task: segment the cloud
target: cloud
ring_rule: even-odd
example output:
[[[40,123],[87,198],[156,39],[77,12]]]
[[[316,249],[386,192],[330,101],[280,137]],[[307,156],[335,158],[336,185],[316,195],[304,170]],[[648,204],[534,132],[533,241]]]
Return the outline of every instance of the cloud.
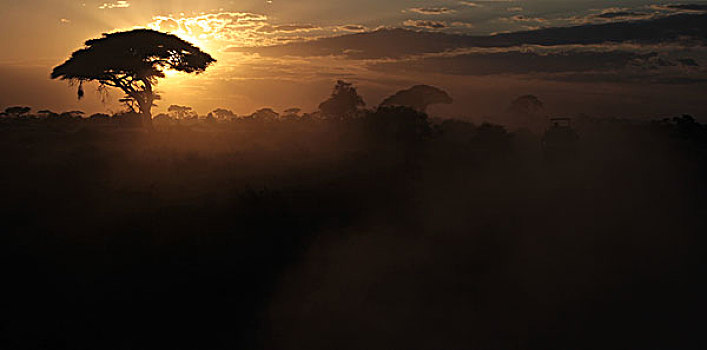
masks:
[[[469,1],[465,1],[463,0],[458,2],[460,5],[472,7],[485,7],[484,3],[506,3],[515,2],[518,0],[485,0]]]
[[[60,24],[70,24],[71,22],[71,20],[66,18],[62,18],[59,20]]]
[[[403,22],[404,26],[421,28],[434,29],[441,29],[449,27],[447,23],[442,21],[422,20],[407,20]]]
[[[285,32],[283,33],[303,32],[321,29],[320,27],[309,24],[305,24],[301,25],[264,25],[257,28],[257,31],[263,33],[278,33]]]
[[[349,58],[363,59],[398,58],[424,53],[441,52],[474,48],[486,49],[493,48],[505,48],[525,45],[551,47],[570,45],[603,45],[607,43],[620,44],[650,45],[675,43],[681,46],[703,47],[707,45],[707,15],[689,14],[681,14],[643,21],[633,22],[616,22],[584,25],[571,27],[551,27],[538,30],[483,36],[477,36],[431,32],[420,33],[412,30],[388,28],[356,35],[347,35],[319,39],[285,46],[262,48],[254,48],[248,52],[274,56],[312,56],[343,55]],[[409,20],[404,24],[417,28],[445,29],[464,23],[451,22],[419,21]]]
[[[107,9],[122,8],[126,8],[130,7],[130,3],[127,1],[120,0],[122,1],[117,1],[108,3],[104,3],[98,7],[100,8],[98,9]]]
[[[555,23],[567,22],[571,24],[583,24],[602,23],[619,22],[643,20],[648,20],[677,15],[678,14],[694,14],[707,12],[707,5],[685,4],[687,5],[653,5],[634,8],[630,8],[612,7],[608,8],[591,10],[589,14],[564,18],[554,19]]]
[[[464,6],[475,7],[481,7],[484,6],[476,2],[468,1],[459,1],[459,4]]]
[[[649,14],[624,11],[619,11],[617,12],[605,12],[594,16],[594,17],[599,18],[611,19],[620,18],[632,18],[643,17]]]
[[[652,19],[665,15],[656,11],[648,12],[641,10],[632,10],[625,8],[606,8],[582,17],[575,17],[572,21],[576,23],[590,23],[613,22]]]
[[[456,21],[451,23],[451,26],[455,27],[470,28],[474,28],[474,24],[472,23],[466,22]]]
[[[547,19],[536,17],[530,17],[523,15],[513,15],[515,16],[507,17],[502,17],[498,19],[501,22],[505,22],[526,23],[543,23],[548,21]]]
[[[340,26],[336,29],[343,31],[352,32],[363,32],[368,30],[367,27],[360,25],[342,25],[344,26]]]
[[[283,43],[275,46],[244,47],[237,42],[226,50],[220,64],[208,78],[200,77],[200,82],[231,92],[247,95],[252,101],[229,96],[229,108],[250,108],[262,105],[259,95],[253,93],[253,86],[293,86],[298,93],[311,84],[321,84],[326,92],[332,80],[345,78],[369,87],[392,86],[399,87],[421,82],[434,83],[435,79],[458,82],[463,92],[469,82],[484,82],[489,85],[510,81],[532,84],[547,84],[556,88],[557,84],[587,84],[613,82],[641,87],[645,84],[697,84],[707,79],[707,50],[702,43],[682,40],[684,34],[702,36],[707,30],[707,15],[692,14],[637,22],[589,24],[576,27],[554,27],[535,31],[483,36],[448,34],[441,31],[418,31],[417,28],[430,29],[428,25],[410,19],[411,29],[389,28],[372,31],[358,24],[342,25],[331,28],[338,33],[352,32],[357,33],[314,39],[307,30],[288,37],[273,33],[261,33],[256,29],[265,25],[276,26],[268,17],[263,21],[250,21],[246,31],[254,36],[266,36],[269,43]],[[444,30],[471,23],[443,22]],[[435,25],[431,29],[441,29]]]
[[[703,12],[707,12],[707,5],[699,4],[679,4],[675,5],[654,5],[653,8],[658,9],[673,11],[686,11]]]
[[[219,46],[235,45],[240,46],[256,46],[280,44],[284,42],[303,39],[292,35],[302,33],[323,30],[323,28],[310,24],[282,24],[272,23],[267,15],[245,12],[219,12],[187,17],[165,16],[156,16],[147,26],[154,29],[173,33],[189,39],[194,39],[219,42]]]
[[[426,15],[452,14],[457,12],[456,10],[447,8],[445,7],[417,7],[415,8],[411,8],[410,11],[413,12]]]

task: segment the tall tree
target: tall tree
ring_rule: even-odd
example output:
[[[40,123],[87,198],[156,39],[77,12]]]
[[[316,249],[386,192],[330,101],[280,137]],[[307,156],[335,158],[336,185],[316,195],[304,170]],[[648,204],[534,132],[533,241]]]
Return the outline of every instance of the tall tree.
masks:
[[[453,101],[451,97],[444,91],[435,87],[427,85],[416,85],[409,89],[400,91],[384,100],[380,106],[400,106],[409,107],[417,111],[425,113],[428,107],[435,104],[451,104]]]
[[[357,91],[353,84],[339,80],[334,88],[330,98],[320,104],[319,109],[325,118],[344,119],[355,117],[360,107],[365,106],[365,103]]]
[[[86,41],[85,47],[74,52],[68,60],[54,69],[51,75],[52,79],[68,80],[73,83],[78,83],[78,94],[79,100],[83,95],[82,84],[87,81],[97,81],[101,90],[107,86],[121,89],[127,95],[122,101],[131,106],[138,105],[144,126],[152,131],[152,121],[151,108],[159,97],[153,89],[158,79],[165,77],[164,70],[169,69],[189,73],[201,73],[211,64],[217,61],[208,54],[202,51],[197,47],[173,35],[147,29],[136,29],[136,30],[106,34],[99,38]]]

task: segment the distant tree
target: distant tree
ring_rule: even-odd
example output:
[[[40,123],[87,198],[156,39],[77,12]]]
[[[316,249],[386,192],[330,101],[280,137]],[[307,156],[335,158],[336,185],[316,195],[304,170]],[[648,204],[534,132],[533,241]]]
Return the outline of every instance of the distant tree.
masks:
[[[471,139],[477,132],[477,126],[470,122],[456,119],[448,119],[445,120],[435,127],[436,134],[440,137],[441,140],[452,143],[462,145],[469,143]]]
[[[174,119],[193,119],[196,117],[196,113],[193,111],[192,107],[186,106],[174,105],[168,106],[168,112],[172,115]]]
[[[31,107],[19,106],[12,106],[14,107],[9,107],[4,110],[5,114],[10,117],[14,117],[16,118],[21,117],[25,115],[31,111]]]
[[[118,124],[123,127],[127,127],[131,128],[135,127],[139,127],[143,125],[141,115],[135,112],[129,111],[118,113],[113,116],[113,117]]]
[[[416,142],[431,134],[431,129],[428,121],[428,117],[426,114],[409,107],[399,106],[385,106],[379,108],[374,112],[369,114],[366,118],[371,132],[385,139],[394,139],[398,141],[411,142]]]
[[[525,95],[519,97],[512,101],[507,110],[512,113],[524,114],[529,115],[533,115],[541,113],[544,111],[544,103],[537,97],[533,95]]]
[[[446,92],[438,88],[426,85],[417,85],[409,89],[400,91],[384,100],[380,106],[403,106],[411,108],[421,112],[426,112],[428,106],[435,104],[450,104],[454,101]]]
[[[41,117],[46,118],[53,118],[58,117],[59,114],[50,110],[41,110],[36,113]]]
[[[225,109],[221,108],[218,108],[211,112],[216,119],[224,120],[228,120],[233,119],[236,117],[235,113],[234,113],[230,110]]]
[[[334,88],[330,98],[320,104],[319,109],[324,118],[333,119],[345,119],[355,117],[360,108],[365,106],[365,102],[351,83],[339,80]]]
[[[516,127],[527,128],[534,131],[539,131],[543,129],[547,126],[548,119],[545,114],[544,103],[537,97],[533,95],[524,95],[513,100],[508,107],[506,111],[508,120],[504,121],[508,124]]]
[[[289,108],[283,111],[284,115],[282,117],[283,119],[290,120],[296,120],[301,119],[301,118],[300,114],[301,110],[300,108]]]
[[[670,124],[673,130],[672,136],[687,140],[697,140],[703,143],[707,140],[707,128],[703,125],[697,122],[693,116],[684,114],[680,117],[675,117],[670,120]]]
[[[216,119],[213,113],[211,112],[210,112],[204,117],[204,121],[209,124],[211,124],[216,123]]]
[[[127,104],[137,104],[144,125],[148,130],[152,130],[152,120],[151,109],[158,97],[153,88],[159,78],[165,77],[164,70],[169,69],[189,73],[201,73],[216,60],[195,46],[173,35],[147,29],[137,29],[131,31],[103,34],[102,38],[85,41],[86,47],[75,51],[67,61],[54,68],[50,78],[66,80],[79,84],[78,91],[79,99],[84,95],[82,84],[87,81],[99,81],[101,91],[107,86],[119,88],[127,95],[122,101]]]
[[[59,115],[60,118],[67,119],[74,119],[81,118],[81,116],[85,114],[83,111],[66,111],[68,112],[63,112],[60,114]]]
[[[279,118],[279,114],[272,109],[270,108],[262,108],[257,111],[250,116],[252,119],[264,121],[269,121],[276,120]]]

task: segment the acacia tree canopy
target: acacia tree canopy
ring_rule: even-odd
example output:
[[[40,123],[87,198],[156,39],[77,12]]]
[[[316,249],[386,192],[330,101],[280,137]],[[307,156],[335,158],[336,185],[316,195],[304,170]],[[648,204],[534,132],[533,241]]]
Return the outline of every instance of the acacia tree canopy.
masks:
[[[108,86],[121,89],[127,95],[122,101],[131,106],[137,104],[147,127],[151,127],[151,108],[158,97],[153,90],[158,78],[165,78],[164,69],[170,69],[187,73],[201,73],[216,60],[207,53],[174,35],[147,29],[137,29],[129,31],[104,34],[101,38],[85,41],[85,47],[74,52],[66,62],[54,68],[50,78],[65,80],[79,84],[78,93],[80,99],[83,94],[82,83],[86,81],[98,81],[101,88]]]
[[[454,100],[444,91],[435,87],[427,85],[416,85],[409,89],[399,91],[395,94],[385,99],[380,106],[405,106],[424,113],[430,105],[439,104],[451,104]]]

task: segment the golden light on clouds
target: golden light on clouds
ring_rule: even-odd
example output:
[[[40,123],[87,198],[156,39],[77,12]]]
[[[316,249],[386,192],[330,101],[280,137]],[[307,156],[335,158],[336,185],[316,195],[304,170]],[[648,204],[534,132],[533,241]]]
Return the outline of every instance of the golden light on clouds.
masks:
[[[130,3],[127,1],[114,1],[116,2],[111,2],[103,3],[103,4],[99,6],[99,9],[106,9],[121,8],[125,8],[130,7]]]
[[[310,33],[325,30],[318,26],[306,23],[302,24],[273,24],[266,15],[244,12],[221,12],[219,13],[205,13],[191,16],[179,15],[155,16],[147,26],[153,29],[174,34],[197,45],[207,49],[218,50],[230,46],[259,46],[279,44],[283,42],[302,39],[298,33]]]

